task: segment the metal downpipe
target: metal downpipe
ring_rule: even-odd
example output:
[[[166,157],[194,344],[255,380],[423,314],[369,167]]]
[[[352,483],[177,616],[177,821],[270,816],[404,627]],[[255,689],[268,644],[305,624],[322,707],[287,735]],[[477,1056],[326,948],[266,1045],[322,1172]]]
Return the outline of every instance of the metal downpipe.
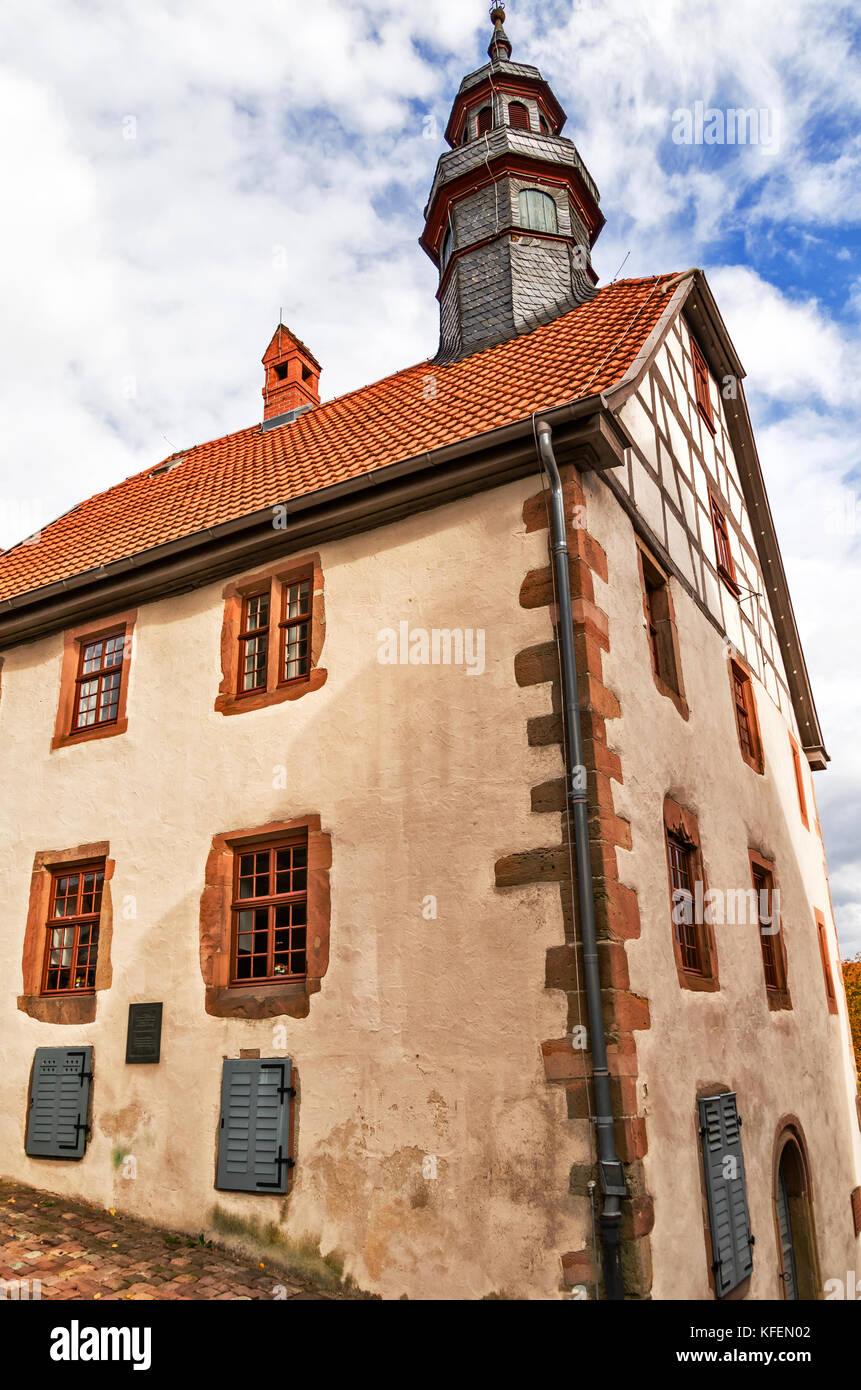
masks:
[[[550,482],[551,516],[551,545],[558,602],[562,673],[562,701],[567,738],[566,803],[569,820],[569,835],[573,829],[578,885],[578,902],[588,1016],[589,1042],[592,1055],[596,1127],[600,1182],[603,1198],[600,1225],[605,1297],[609,1300],[624,1299],[619,1240],[620,1201],[627,1193],[623,1169],[616,1150],[598,963],[588,819],[588,806],[575,655],[572,607],[562,483],[553,450],[551,426],[543,419],[537,425],[539,455]]]

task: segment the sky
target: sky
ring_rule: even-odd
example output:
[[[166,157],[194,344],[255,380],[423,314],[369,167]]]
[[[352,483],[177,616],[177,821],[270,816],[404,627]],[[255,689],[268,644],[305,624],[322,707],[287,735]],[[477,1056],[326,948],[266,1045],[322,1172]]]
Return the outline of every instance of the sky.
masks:
[[[317,0],[300,7],[287,0],[146,0],[5,0],[0,13],[0,132],[5,196],[0,228],[0,546],[10,545],[87,496],[189,445],[239,429],[261,418],[262,357],[280,314],[323,364],[322,395],[329,398],[432,355],[439,336],[435,270],[416,242],[452,98],[463,75],[484,63],[491,28],[486,5],[470,0]],[[598,185],[607,222],[593,256],[602,284],[616,277],[704,267],[747,373],[746,391],[831,765],[815,779],[843,955],[861,950],[861,745],[859,730],[861,555],[861,269],[861,11],[842,0],[511,0],[506,21],[514,59],[539,65],[569,116],[567,128]],[[720,132],[709,110],[755,112],[744,142],[686,140],[692,131]]]

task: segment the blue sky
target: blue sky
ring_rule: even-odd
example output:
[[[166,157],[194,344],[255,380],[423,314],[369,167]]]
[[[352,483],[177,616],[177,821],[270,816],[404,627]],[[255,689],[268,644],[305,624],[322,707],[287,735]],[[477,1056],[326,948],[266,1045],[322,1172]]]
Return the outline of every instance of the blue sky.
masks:
[[[210,0],[132,4],[125,0],[6,0],[0,15],[0,128],[8,206],[0,231],[5,332],[0,347],[0,544],[10,544],[87,495],[183,447],[260,419],[261,359],[280,310],[323,364],[322,393],[330,397],[432,354],[438,333],[434,270],[416,243],[452,97],[463,75],[484,61],[490,26],[485,5],[467,0],[316,0],[309,6]],[[594,253],[601,280],[612,279],[627,253],[626,276],[704,266],[748,374],[747,393],[832,767],[816,779],[843,950],[861,950],[861,741],[858,736],[861,425],[859,218],[861,211],[861,19],[856,5],[815,0],[579,1],[511,0],[506,23],[516,59],[540,65],[569,115],[568,131],[599,185],[607,224]],[[687,145],[673,141],[679,112],[696,104],[761,112],[761,143]]]

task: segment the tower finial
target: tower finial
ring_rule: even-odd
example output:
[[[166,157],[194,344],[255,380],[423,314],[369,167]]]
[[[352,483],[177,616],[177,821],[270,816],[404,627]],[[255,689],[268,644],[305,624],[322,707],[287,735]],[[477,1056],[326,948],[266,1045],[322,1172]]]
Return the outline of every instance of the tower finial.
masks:
[[[505,18],[505,4],[496,2],[491,9],[490,17],[494,24],[494,30],[488,50],[488,53],[493,63],[510,60],[512,50],[512,46],[506,34],[503,26]]]

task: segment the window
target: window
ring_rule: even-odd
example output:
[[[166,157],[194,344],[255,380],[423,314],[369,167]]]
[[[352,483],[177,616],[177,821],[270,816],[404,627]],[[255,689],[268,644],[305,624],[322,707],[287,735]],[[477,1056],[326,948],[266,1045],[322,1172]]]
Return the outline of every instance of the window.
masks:
[[[699,1098],[699,1131],[701,1139],[712,1257],[711,1266],[716,1296],[724,1297],[740,1284],[753,1272],[753,1243],[751,1232],[741,1137],[741,1121],[734,1092]]]
[[[717,958],[712,926],[706,919],[705,906],[707,890],[696,816],[667,796],[664,803],[664,824],[670,899],[673,949],[680,986],[688,989],[714,991],[719,988],[716,965]]]
[[[291,1058],[225,1059],[223,1063],[216,1183],[217,1190],[253,1192],[286,1193],[289,1173],[292,1166],[292,1109],[295,1093],[292,1083]]]
[[[775,892],[773,865],[751,850],[750,857],[752,880],[755,897],[755,917],[759,936],[766,990],[769,1009],[792,1008],[787,983],[785,944],[779,912],[779,892]]]
[[[95,1021],[98,993],[111,987],[112,907],[110,885],[114,869],[108,841],[81,844],[61,850],[39,851],[34,856],[21,962],[22,993],[17,997],[18,1008],[40,1022],[77,1027]]]
[[[97,724],[113,723],[117,719],[125,632],[121,631],[95,641],[81,644],[74,728],[81,729]]]
[[[276,982],[283,979],[302,979],[306,972],[307,889],[308,883],[308,833],[288,842],[245,848],[235,854],[231,984],[244,985],[250,982]]]
[[[829,1013],[838,1014],[837,1000],[832,972],[825,919],[823,914],[816,908],[814,911],[828,1007]]]
[[[551,135],[551,130],[547,121],[543,115],[539,114],[539,125],[541,133],[545,135]]]
[[[442,243],[440,258],[440,270],[442,275],[445,271],[450,261],[454,243],[453,225],[449,222]]]
[[[126,708],[136,612],[132,611],[75,628],[64,634],[59,701],[52,750],[95,739],[121,734],[127,729]]]
[[[229,585],[224,591],[225,605],[221,644],[223,677],[215,703],[217,712],[233,714],[300,697],[325,683],[327,672],[318,666],[325,633],[323,597],[323,577],[318,554],[275,566],[253,578]]]
[[[72,1160],[83,1159],[90,1130],[88,1120],[93,1069],[93,1048],[89,1044],[73,1047],[42,1047],[36,1049],[30,1088],[25,1147],[27,1156]]]
[[[739,744],[743,759],[758,773],[762,774],[764,767],[752,680],[750,674],[739,660],[730,658],[729,665],[731,688]]]
[[[266,688],[269,632],[269,594],[268,590],[246,597],[243,602],[242,617],[242,630],[239,637],[240,645],[240,688],[243,693]]]
[[[536,189],[522,189],[519,195],[519,219],[522,227],[537,231],[554,234],[558,232],[557,208],[554,199],[548,194]]]
[[[531,130],[531,124],[529,110],[525,104],[521,102],[514,101],[509,103],[508,110],[508,118],[510,127],[514,129]]]
[[[809,823],[806,802],[801,757],[799,747],[791,732],[789,738],[797,793],[801,818],[804,827],[809,830]]]
[[[726,585],[737,599],[740,591],[736,581],[734,564],[731,551],[728,527],[725,515],[715,497],[711,494],[711,511],[718,573]]]
[[[45,952],[45,963],[42,993],[47,995],[81,991],[94,992],[95,984],[101,904],[104,879],[104,864],[67,871],[55,871],[53,875]]]
[[[493,114],[491,105],[488,105],[481,108],[478,113],[477,120],[477,134],[479,137],[489,132],[493,127]]]
[[[715,434],[715,428],[711,402],[709,370],[704,357],[696,341],[691,337],[690,342],[692,358],[696,401],[700,413],[711,433]]]
[[[693,846],[676,835],[668,834],[667,843],[674,915],[684,968],[699,974],[703,973],[702,953],[695,918],[695,901],[694,897],[695,861]]]
[[[205,989],[205,1009],[209,1015],[222,1018],[260,1019],[286,1015],[300,1019],[309,1013],[311,996],[319,991],[328,967],[330,926],[329,874],[332,856],[330,835],[322,830],[319,815],[307,815],[291,821],[273,823],[214,836],[206,863],[204,888],[200,903],[200,966]]]
[[[642,547],[638,547],[639,562],[642,586],[645,626],[648,640],[651,663],[656,685],[660,692],[670,698],[684,718],[688,718],[689,711],[684,696],[676,626],[668,578]]]
[[[310,668],[311,588],[310,578],[283,585],[283,615],[279,626],[281,631],[280,678],[283,682],[302,679],[308,675]]]

